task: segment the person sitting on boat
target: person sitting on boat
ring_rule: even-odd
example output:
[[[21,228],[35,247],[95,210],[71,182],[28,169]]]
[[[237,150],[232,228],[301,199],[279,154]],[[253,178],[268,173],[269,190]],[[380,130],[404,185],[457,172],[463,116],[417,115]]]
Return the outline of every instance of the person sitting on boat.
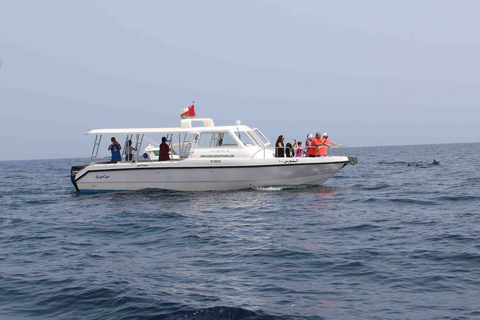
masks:
[[[137,149],[132,146],[132,141],[130,140],[128,140],[128,146],[126,148],[126,160],[128,161],[132,161],[133,159],[133,151],[137,151]]]
[[[328,141],[328,133],[324,133],[323,136],[322,140],[322,144],[319,149],[318,151],[318,155],[322,156],[326,156],[327,154],[327,148],[331,147],[332,146],[340,146],[340,145],[330,141],[329,139]]]
[[[285,156],[284,141],[284,136],[282,135],[280,135],[277,140],[275,144],[275,157],[283,157]]]
[[[294,156],[293,147],[291,143],[287,143],[286,145],[285,152],[286,157],[292,157]]]
[[[169,161],[170,159],[169,155],[170,149],[169,145],[165,142],[167,141],[166,137],[162,137],[162,142],[159,149],[159,161]]]
[[[117,142],[115,137],[112,137],[111,140],[112,144],[108,147],[108,150],[110,150],[112,155],[111,162],[112,163],[116,163],[119,161],[121,161],[121,156],[120,152],[121,148],[121,145]]]

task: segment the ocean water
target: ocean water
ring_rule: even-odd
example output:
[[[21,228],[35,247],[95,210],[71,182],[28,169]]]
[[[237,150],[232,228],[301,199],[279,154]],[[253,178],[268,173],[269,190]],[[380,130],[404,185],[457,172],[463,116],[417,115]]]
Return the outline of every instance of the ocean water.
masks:
[[[73,159],[0,162],[0,319],[480,319],[480,143],[472,144],[350,148],[345,153],[359,157],[358,165],[345,167],[322,187],[264,188],[227,192],[203,192],[187,193],[152,190],[91,195],[78,195],[70,181],[70,166],[88,163],[87,159]],[[434,158],[442,164],[431,165]]]

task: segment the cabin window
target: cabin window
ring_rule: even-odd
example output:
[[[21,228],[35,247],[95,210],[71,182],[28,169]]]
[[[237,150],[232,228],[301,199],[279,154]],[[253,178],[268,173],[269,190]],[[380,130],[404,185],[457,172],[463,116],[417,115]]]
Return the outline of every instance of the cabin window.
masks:
[[[257,145],[256,144],[249,134],[246,132],[241,132],[237,131],[236,133],[235,131],[236,136],[241,140],[244,145],[248,147],[253,146]]]
[[[265,136],[259,129],[255,128],[254,130],[253,128],[253,132],[258,139],[265,145],[269,145],[270,143],[270,142]]]
[[[230,133],[226,132],[224,134],[223,132],[223,137],[222,146],[230,146],[230,147],[234,146],[236,147],[238,145],[236,141],[232,136]]]
[[[201,133],[198,144],[198,147],[206,148],[223,147],[237,147],[237,142],[233,138],[228,132],[205,132]]]
[[[259,137],[252,131],[248,131],[248,133],[251,139],[254,140],[257,145],[261,147],[265,147],[265,146]]]

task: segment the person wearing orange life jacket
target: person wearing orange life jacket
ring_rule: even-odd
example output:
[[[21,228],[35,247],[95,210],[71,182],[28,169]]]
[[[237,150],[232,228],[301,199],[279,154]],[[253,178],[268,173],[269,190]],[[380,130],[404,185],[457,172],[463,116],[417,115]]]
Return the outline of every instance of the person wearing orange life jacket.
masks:
[[[324,133],[323,136],[323,138],[321,140],[321,146],[319,147],[317,155],[320,156],[326,156],[327,154],[327,148],[328,148],[332,146],[342,146],[339,144],[337,144],[328,140],[328,133]]]
[[[317,132],[310,145],[310,148],[308,152],[309,153],[309,157],[316,157],[320,155],[319,153],[319,149],[322,144],[323,146],[323,142],[322,137],[320,132]]]

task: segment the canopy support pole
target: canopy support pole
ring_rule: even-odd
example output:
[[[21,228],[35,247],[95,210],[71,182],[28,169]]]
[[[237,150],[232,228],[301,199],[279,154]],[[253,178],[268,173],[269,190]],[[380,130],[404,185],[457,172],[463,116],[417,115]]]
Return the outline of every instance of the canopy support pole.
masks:
[[[99,149],[102,137],[102,135],[96,135],[96,136],[92,152],[91,159],[91,163],[93,164],[95,160],[96,161],[98,154]]]
[[[139,158],[139,153],[141,146],[143,142],[144,135],[142,134],[137,134],[136,137],[135,154],[134,158],[137,162]]]

